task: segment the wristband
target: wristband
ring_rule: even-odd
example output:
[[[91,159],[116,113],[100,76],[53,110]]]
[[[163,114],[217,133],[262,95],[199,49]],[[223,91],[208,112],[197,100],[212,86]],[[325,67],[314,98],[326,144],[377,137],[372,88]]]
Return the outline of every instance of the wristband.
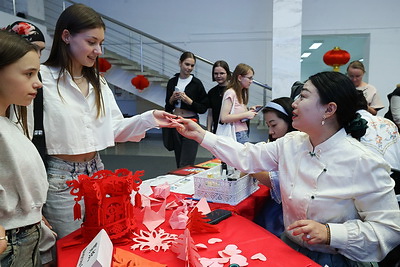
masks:
[[[325,224],[325,225],[327,232],[327,239],[326,244],[329,245],[330,245],[331,238],[330,229],[329,225],[327,224]]]

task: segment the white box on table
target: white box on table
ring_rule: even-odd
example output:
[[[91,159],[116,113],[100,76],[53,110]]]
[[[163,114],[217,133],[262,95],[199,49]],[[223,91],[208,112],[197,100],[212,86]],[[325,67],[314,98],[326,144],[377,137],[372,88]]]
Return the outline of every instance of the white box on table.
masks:
[[[257,180],[249,175],[248,174],[241,177],[236,180],[230,181],[226,179],[222,179],[221,174],[221,166],[217,166],[207,170],[194,175],[195,198],[200,198],[204,197],[209,201],[220,203],[224,203],[232,205],[236,205],[253,193],[259,188]]]

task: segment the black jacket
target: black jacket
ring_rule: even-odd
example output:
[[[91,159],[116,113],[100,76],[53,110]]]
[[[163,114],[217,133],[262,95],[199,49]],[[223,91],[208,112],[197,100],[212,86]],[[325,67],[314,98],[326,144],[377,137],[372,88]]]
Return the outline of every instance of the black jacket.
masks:
[[[392,96],[400,96],[400,87],[397,87],[393,92],[387,95],[389,102],[389,107],[387,113],[383,116],[386,118],[394,122],[391,110],[391,106],[390,104]]]
[[[192,105],[189,105],[183,102],[181,104],[181,109],[189,110],[199,114],[203,114],[207,111],[208,107],[208,97],[204,87],[201,81],[197,78],[193,76],[192,80],[186,87],[184,91],[186,95],[192,99],[193,101]],[[175,108],[175,101],[172,106],[169,102],[169,100],[173,93],[178,82],[179,73],[177,73],[168,81],[167,88],[165,103],[166,103],[165,107],[165,111],[169,112],[171,113]]]

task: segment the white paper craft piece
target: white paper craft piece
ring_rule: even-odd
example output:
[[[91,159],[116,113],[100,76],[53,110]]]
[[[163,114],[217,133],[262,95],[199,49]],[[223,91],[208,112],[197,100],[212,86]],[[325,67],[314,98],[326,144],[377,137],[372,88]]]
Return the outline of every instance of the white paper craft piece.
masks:
[[[265,255],[261,253],[256,253],[258,254],[254,254],[252,257],[251,255],[251,259],[255,260],[257,259],[262,261],[266,261],[267,259]]]
[[[230,264],[238,264],[240,266],[248,266],[247,258],[242,255],[236,254],[238,255],[232,255],[230,259]]]
[[[199,212],[200,212],[204,215],[205,215],[211,212],[211,210],[206,199],[206,198],[202,197],[204,198],[201,198],[195,207],[197,207]]]
[[[197,248],[207,249],[207,246],[206,245],[202,243],[199,243],[195,245]]]
[[[81,252],[80,257],[76,266],[79,267],[107,267],[111,266],[112,257],[113,251],[113,245],[106,231],[103,228],[96,236]]]
[[[218,238],[210,238],[208,241],[209,244],[214,244],[220,242],[222,242],[222,240]]]

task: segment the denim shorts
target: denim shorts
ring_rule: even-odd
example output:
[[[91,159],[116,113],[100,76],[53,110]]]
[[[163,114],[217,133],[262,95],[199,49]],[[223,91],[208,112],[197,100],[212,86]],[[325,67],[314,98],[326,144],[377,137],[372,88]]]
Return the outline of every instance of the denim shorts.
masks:
[[[47,163],[48,163],[47,171],[49,186],[46,203],[43,208],[43,214],[53,228],[53,231],[57,233],[57,238],[61,238],[80,228],[83,221],[81,220],[74,220],[74,207],[76,203],[73,195],[70,194],[71,188],[67,185],[66,181],[73,180],[77,180],[79,175],[84,174],[91,176],[96,172],[104,169],[104,166],[98,153],[92,160],[83,163],[79,162],[71,162],[62,160],[56,157],[49,156]],[[79,203],[81,208],[82,219],[85,213],[83,198]]]
[[[7,248],[0,256],[0,267],[15,266],[31,266],[38,267],[42,266],[39,253],[40,223],[31,225],[15,229],[6,230],[6,234],[8,238]]]
[[[244,144],[244,143],[249,142],[249,137],[248,130],[246,130],[244,131],[236,132],[236,136],[237,142]]]

